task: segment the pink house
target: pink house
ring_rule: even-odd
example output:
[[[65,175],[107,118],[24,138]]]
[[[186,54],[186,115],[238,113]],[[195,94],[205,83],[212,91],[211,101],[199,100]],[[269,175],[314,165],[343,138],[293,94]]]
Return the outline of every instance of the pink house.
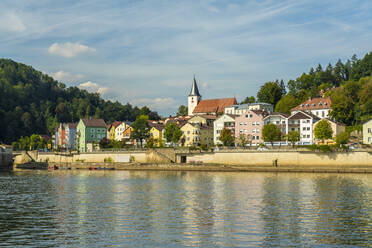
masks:
[[[241,135],[245,135],[247,139],[251,141],[253,145],[254,144],[262,143],[263,142],[262,135],[262,129],[264,125],[264,121],[262,120],[269,114],[265,111],[259,110],[248,110],[247,112],[235,118],[235,135],[237,143],[239,142],[239,139]]]

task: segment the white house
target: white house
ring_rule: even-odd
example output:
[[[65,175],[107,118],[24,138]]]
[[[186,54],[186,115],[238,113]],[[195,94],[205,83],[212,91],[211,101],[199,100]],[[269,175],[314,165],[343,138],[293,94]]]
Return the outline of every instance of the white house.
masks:
[[[312,144],[313,142],[313,124],[321,119],[311,113],[307,113],[302,111],[298,111],[292,115],[288,118],[288,132],[293,131],[298,131],[300,134],[300,141],[304,144]]]
[[[270,123],[274,124],[279,127],[283,134],[288,134],[288,122],[289,114],[277,112],[272,112],[274,113],[271,113],[267,116],[264,119],[264,123],[265,125]]]
[[[273,105],[268,103],[263,103],[259,102],[257,103],[243,104],[237,105],[239,104],[231,105],[225,108],[225,114],[241,115],[249,111],[250,110],[260,110],[265,111],[269,113],[273,112]]]
[[[330,118],[329,114],[331,109],[332,102],[330,97],[325,97],[311,98],[311,96],[308,100],[302,103],[294,108],[291,109],[291,113],[292,115],[300,111],[312,114],[318,117],[319,118]]]
[[[225,114],[217,118],[213,123],[213,128],[214,126],[213,134],[214,144],[222,144],[222,143],[219,139],[220,134],[223,128],[226,128],[232,131],[232,135],[235,135],[235,119],[236,115]]]

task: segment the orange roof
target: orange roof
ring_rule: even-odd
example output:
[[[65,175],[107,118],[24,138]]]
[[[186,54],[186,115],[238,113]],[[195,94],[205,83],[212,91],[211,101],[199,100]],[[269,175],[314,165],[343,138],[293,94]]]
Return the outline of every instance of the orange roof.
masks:
[[[309,110],[326,109],[330,109],[331,107],[332,102],[330,97],[326,97],[324,98],[321,97],[317,98],[310,98],[306,101],[302,103],[294,108],[292,108],[292,111],[299,110],[305,110],[303,111]]]
[[[195,108],[193,112],[194,113],[223,113],[225,108],[231,105],[237,104],[236,98],[235,97],[233,98],[225,98],[215,99],[201,100]]]

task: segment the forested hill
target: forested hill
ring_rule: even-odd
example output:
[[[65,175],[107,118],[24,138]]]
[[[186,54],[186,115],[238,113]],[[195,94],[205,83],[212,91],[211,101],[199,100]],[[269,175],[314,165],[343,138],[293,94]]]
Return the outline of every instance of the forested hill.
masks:
[[[352,56],[349,60],[343,62],[339,59],[335,65],[329,64],[323,68],[319,63],[315,69],[311,67],[308,73],[304,73],[295,79],[287,81],[287,86],[282,80],[267,82],[262,86],[257,94],[257,101],[272,103],[275,107],[275,111],[289,113],[291,109],[310,97],[319,97],[322,90],[326,96],[330,96],[332,100],[332,107],[331,116],[339,122],[348,125],[358,125],[371,118],[372,118],[372,52],[365,55],[362,59],[358,59],[356,55]],[[244,102],[256,101],[254,97],[247,97]]]
[[[87,92],[76,87],[68,87],[49,76],[38,71],[29,66],[15,62],[9,59],[0,59],[0,142],[9,143],[16,140],[21,136],[28,136],[34,133],[41,134],[52,134],[58,122],[76,122],[81,118],[90,116],[103,119],[108,122],[119,120],[125,120],[134,121],[137,115],[142,114],[150,115],[151,120],[159,118],[156,112],[151,112],[146,106],[140,109],[129,104],[123,105],[118,102],[107,101],[101,98],[99,94]]]

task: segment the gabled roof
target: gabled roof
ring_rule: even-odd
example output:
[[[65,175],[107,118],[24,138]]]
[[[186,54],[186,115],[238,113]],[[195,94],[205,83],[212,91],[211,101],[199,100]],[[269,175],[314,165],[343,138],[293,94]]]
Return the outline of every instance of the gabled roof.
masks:
[[[112,123],[112,126],[116,128],[117,127],[123,122],[120,121],[116,121]]]
[[[332,102],[330,97],[320,97],[316,98],[310,98],[299,105],[291,109],[291,111],[295,111],[304,110],[304,111],[309,110],[326,109],[330,109],[331,107]]]
[[[233,105],[237,103],[235,96],[234,98],[225,98],[215,99],[201,100],[195,108],[193,112],[194,113],[223,113],[225,108],[229,106]]]
[[[257,115],[262,115],[264,117],[268,115],[269,113],[267,111],[263,110],[249,110],[255,113]]]
[[[149,122],[149,124],[148,122],[149,127],[154,128],[160,131],[162,131],[163,130],[165,126],[162,124]]]
[[[201,96],[198,89],[195,77],[194,75],[194,79],[193,81],[191,90],[189,96]]]
[[[273,112],[269,114],[264,118],[267,118],[271,116],[280,116],[286,118],[288,118],[290,115],[286,113],[277,112]]]
[[[81,119],[85,126],[88,127],[105,127],[106,129],[106,124],[104,120],[102,119]]]
[[[296,113],[289,117],[289,119],[293,120],[300,119],[314,119],[319,120],[320,118],[310,113],[306,113],[302,111],[300,111]]]

